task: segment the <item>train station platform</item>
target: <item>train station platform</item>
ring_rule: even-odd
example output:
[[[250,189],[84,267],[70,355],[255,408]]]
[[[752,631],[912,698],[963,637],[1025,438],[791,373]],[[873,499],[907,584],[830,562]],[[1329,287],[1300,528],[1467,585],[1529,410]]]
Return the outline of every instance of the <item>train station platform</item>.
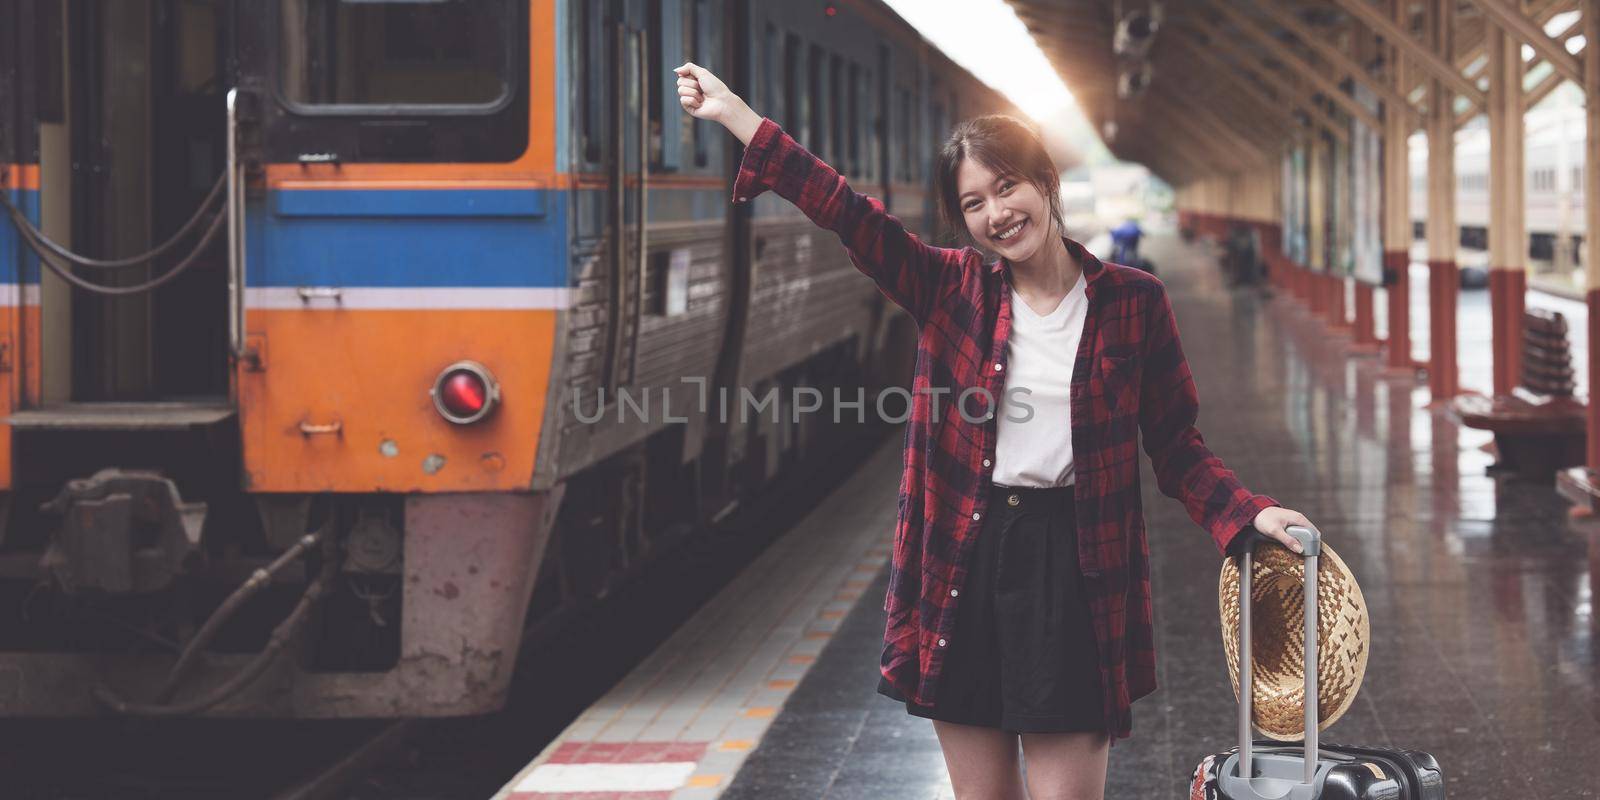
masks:
[[[1201,398],[1200,428],[1209,444],[1247,485],[1307,514],[1358,577],[1370,610],[1372,639],[1368,671],[1353,708],[1323,735],[1324,741],[1396,746],[1432,752],[1444,768],[1450,798],[1600,797],[1600,663],[1591,579],[1600,566],[1600,537],[1569,516],[1554,488],[1488,476],[1487,432],[1461,428],[1441,409],[1429,408],[1426,384],[1384,369],[1380,356],[1360,355],[1285,295],[1226,288],[1210,246],[1156,233],[1146,246],[1169,289]],[[841,489],[797,524],[638,668],[572,724],[500,792],[501,798],[935,798],[952,796],[932,726],[875,691],[900,443],[894,436]],[[1157,692],[1135,703],[1133,734],[1111,751],[1107,798],[1183,797],[1196,762],[1235,743],[1235,707],[1221,644],[1217,605],[1219,555],[1177,502],[1159,494],[1146,465],[1145,487],[1159,668]],[[1463,349],[1463,370],[1479,369],[1488,351]]]

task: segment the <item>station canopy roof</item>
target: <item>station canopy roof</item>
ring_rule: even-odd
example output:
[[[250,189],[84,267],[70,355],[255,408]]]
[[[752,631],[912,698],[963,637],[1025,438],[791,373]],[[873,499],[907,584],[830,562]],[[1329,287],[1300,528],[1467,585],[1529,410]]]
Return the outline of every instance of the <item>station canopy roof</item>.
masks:
[[[1073,93],[1097,133],[1116,157],[1144,164],[1177,186],[1208,175],[1275,163],[1286,141],[1312,127],[1346,141],[1352,120],[1377,125],[1390,99],[1397,109],[1409,104],[1413,130],[1421,127],[1425,71],[1408,65],[1410,91],[1400,93],[1391,88],[1377,28],[1393,18],[1389,0],[1008,0]],[[1459,0],[1454,9],[1454,63],[1458,126],[1482,112],[1487,85],[1484,50],[1486,22],[1479,0]],[[1575,0],[1486,0],[1511,9],[1520,4],[1528,21],[1559,26],[1550,36],[1561,43],[1582,31],[1574,12]],[[1410,13],[1403,29],[1420,46],[1425,46],[1424,0],[1400,0]],[[1543,67],[1552,77],[1537,81],[1540,57],[1536,53],[1525,82],[1531,97],[1548,93],[1561,79],[1560,70]]]

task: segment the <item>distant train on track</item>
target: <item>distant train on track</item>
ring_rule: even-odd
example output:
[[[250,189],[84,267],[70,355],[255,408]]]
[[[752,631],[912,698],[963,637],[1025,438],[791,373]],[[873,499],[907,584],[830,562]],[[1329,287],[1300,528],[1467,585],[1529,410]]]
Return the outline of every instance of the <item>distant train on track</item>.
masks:
[[[1581,239],[1584,226],[1584,197],[1583,186],[1585,119],[1582,106],[1555,106],[1532,109],[1525,117],[1525,215],[1531,257],[1550,260],[1557,239],[1564,236],[1573,244]],[[1462,246],[1486,250],[1489,213],[1489,136],[1481,118],[1457,137],[1455,155],[1457,216]],[[1426,147],[1412,148],[1410,156],[1410,212],[1417,236],[1421,236],[1427,214]]]
[[[680,113],[671,68],[691,58],[709,67],[917,231],[932,237],[931,150],[955,119],[1012,108],[875,0],[781,3],[740,0],[482,0],[442,3],[313,0],[127,3],[14,0],[0,9],[0,184],[10,211],[0,230],[0,618],[0,716],[66,716],[403,717],[475,714],[501,707],[526,633],[599,596],[666,546],[773,482],[835,426],[789,412],[793,387],[878,389],[909,377],[915,326],[852,267],[840,242],[776,195],[730,204],[738,143],[718,127]],[[777,409],[744,419],[699,412],[696,396],[726,387],[777,391]],[[623,390],[648,401],[648,421],[614,422]]]

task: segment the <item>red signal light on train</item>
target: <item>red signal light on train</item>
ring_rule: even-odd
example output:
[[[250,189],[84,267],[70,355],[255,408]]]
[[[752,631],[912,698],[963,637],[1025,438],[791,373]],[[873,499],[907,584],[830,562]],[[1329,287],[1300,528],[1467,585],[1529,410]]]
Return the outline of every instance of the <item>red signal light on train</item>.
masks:
[[[832,17],[836,15],[837,11],[836,7],[831,3],[825,6],[824,11],[825,16]]]
[[[469,416],[481,411],[487,401],[487,388],[479,378],[467,372],[456,372],[449,376],[441,387],[441,398],[444,405],[454,414],[462,416]]]
[[[458,424],[469,424],[480,420],[487,416],[499,402],[500,392],[499,384],[485,366],[475,361],[463,360],[446,367],[437,377],[430,392],[435,408],[447,421]]]

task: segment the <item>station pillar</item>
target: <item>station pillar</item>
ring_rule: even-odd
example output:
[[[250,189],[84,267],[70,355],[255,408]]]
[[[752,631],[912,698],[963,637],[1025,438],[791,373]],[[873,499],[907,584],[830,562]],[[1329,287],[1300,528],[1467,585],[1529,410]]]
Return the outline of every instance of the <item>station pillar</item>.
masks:
[[[1428,84],[1427,138],[1428,142],[1428,208],[1426,229],[1428,246],[1430,331],[1429,387],[1434,402],[1446,400],[1458,394],[1457,340],[1456,325],[1459,286],[1457,255],[1459,234],[1455,204],[1454,136],[1455,132],[1454,90],[1436,75]],[[1454,58],[1455,0],[1430,0],[1428,7],[1429,43],[1434,53],[1449,64]]]
[[[1585,294],[1588,312],[1588,398],[1587,443],[1588,466],[1600,469],[1600,396],[1595,391],[1596,376],[1600,374],[1600,202],[1587,202],[1585,208],[1584,249],[1583,253],[1586,281]],[[1593,98],[1600,98],[1600,59],[1588,54],[1587,50],[1582,62],[1585,97],[1590,99],[1586,104],[1586,132],[1585,153],[1587,167],[1583,172],[1585,198],[1600,198],[1600,147],[1600,103]],[[1582,0],[1580,6],[1583,32],[1587,42],[1600,41],[1600,0]]]
[[[1412,235],[1409,206],[1410,181],[1408,144],[1410,125],[1404,109],[1385,107],[1382,146],[1384,155],[1382,184],[1384,223],[1382,227],[1383,269],[1386,303],[1387,337],[1387,365],[1393,369],[1413,370],[1410,333],[1409,252]],[[1409,79],[1407,66],[1399,47],[1390,41],[1384,44],[1390,86],[1403,96]],[[1388,0],[1389,13],[1399,22],[1403,21],[1401,0]]]
[[[1490,190],[1489,229],[1489,279],[1493,356],[1493,394],[1508,395],[1519,382],[1521,347],[1527,278],[1523,122],[1523,68],[1520,43],[1497,24],[1489,24],[1486,31],[1489,83]]]

